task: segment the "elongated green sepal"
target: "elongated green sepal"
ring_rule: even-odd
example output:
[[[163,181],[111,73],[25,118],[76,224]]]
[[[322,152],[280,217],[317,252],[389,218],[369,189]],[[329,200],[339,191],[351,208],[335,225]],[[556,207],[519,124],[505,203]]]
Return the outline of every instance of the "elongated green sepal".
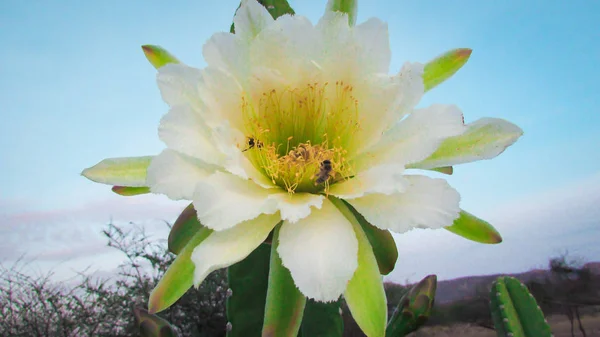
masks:
[[[387,275],[394,269],[398,256],[397,246],[393,237],[389,231],[380,229],[372,225],[351,205],[347,202],[340,199],[351,212],[360,225],[363,231],[366,235],[371,246],[377,262],[379,270],[382,275]]]
[[[182,250],[196,233],[204,227],[200,223],[197,217],[197,213],[192,203],[184,209],[175,222],[168,236],[168,248],[171,253],[178,254]]]
[[[388,323],[385,336],[388,337],[402,337],[414,331],[424,324],[430,316],[434,301],[437,284],[437,279],[436,275],[428,275],[406,293],[400,301]]]
[[[143,156],[141,157],[133,157],[111,158],[105,159],[93,166],[82,171],[83,176],[95,182],[112,185],[134,187],[146,187],[146,181],[147,169],[154,156]]]
[[[358,266],[353,276],[347,286],[344,297],[354,319],[363,332],[368,336],[383,336],[385,333],[385,329],[387,317],[387,307],[385,293],[383,285],[383,279],[380,273],[377,261],[370,243],[365,233],[354,212],[340,199],[330,197],[331,201],[353,226],[358,243]]]
[[[112,186],[112,191],[117,194],[124,196],[134,196],[138,195],[151,193],[151,192],[149,187],[138,187],[118,186]]]
[[[333,302],[319,302],[309,299],[306,304],[304,312],[304,316],[301,327],[301,337],[312,337],[316,336],[323,337],[342,337],[344,328],[343,319],[341,309],[341,300]]]
[[[445,229],[455,234],[476,242],[488,244],[495,244],[503,242],[500,234],[491,224],[463,210],[461,210],[459,218],[455,219],[452,226],[445,227]]]
[[[282,15],[291,14],[291,15],[295,14],[294,10],[292,9],[287,0],[258,0],[258,2],[264,6],[274,19],[276,19]],[[230,28],[230,33],[235,33],[235,26],[233,22]],[[236,11],[239,10],[240,5]]]
[[[326,11],[339,12],[343,13],[348,15],[349,26],[353,26],[356,24],[357,10],[357,6],[358,0],[329,0],[326,7]]]
[[[426,92],[449,78],[459,70],[468,60],[473,50],[466,48],[460,48],[451,50],[437,57],[433,60],[427,63],[424,67],[423,80],[425,88]]]
[[[516,125],[505,120],[496,118],[483,118],[466,125],[467,129],[463,134],[445,139],[431,156],[420,162],[412,164],[407,167],[412,168],[431,169],[443,166],[448,166],[495,158],[507,148],[516,142],[523,134],[523,130]]]
[[[262,333],[262,337],[297,337],[300,327],[306,302],[306,298],[296,287],[288,269],[283,266],[282,261],[277,252],[279,232],[281,224],[274,229],[272,240],[270,262],[268,286],[266,302],[264,323]]]
[[[166,320],[156,315],[150,314],[144,309],[135,307],[133,311],[138,325],[140,330],[140,337],[173,337],[178,336],[176,332]]]
[[[226,304],[227,308],[227,317],[232,328],[227,332],[227,337],[235,337],[260,336],[262,332],[265,314],[265,308],[269,276],[270,255],[271,245],[262,244],[243,260],[233,265],[228,268],[228,281],[232,294],[227,300]]]
[[[150,295],[148,312],[153,313],[159,312],[166,309],[172,305],[192,287],[193,283],[194,264],[191,259],[191,255],[195,248],[205,240],[213,231],[205,227],[197,231],[185,246],[170,266]]]
[[[181,62],[178,59],[163,48],[159,46],[153,45],[143,45],[142,48],[145,55],[149,62],[157,69],[162,67],[167,64],[173,63],[177,64]]]
[[[525,285],[517,279],[513,277],[503,276],[505,277],[498,277],[492,285],[490,292],[490,304],[491,314],[496,330],[498,336],[529,337],[548,337],[552,336],[551,330],[542,312],[535,299],[528,290]]]

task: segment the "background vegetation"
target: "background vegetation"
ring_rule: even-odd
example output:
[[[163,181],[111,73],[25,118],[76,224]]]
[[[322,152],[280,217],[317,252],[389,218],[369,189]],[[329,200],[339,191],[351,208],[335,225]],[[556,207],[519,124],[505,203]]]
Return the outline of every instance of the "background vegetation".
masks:
[[[146,308],[149,294],[175,257],[167,251],[165,242],[150,240],[142,228],[135,226],[128,231],[109,223],[104,232],[109,246],[122,252],[127,258],[113,278],[91,277],[82,273],[70,283],[51,282],[52,274],[33,277],[26,272],[28,265],[21,260],[9,267],[0,265],[0,336],[53,336],[62,337],[85,336],[139,336],[139,330],[132,311],[136,307]],[[598,264],[583,264],[564,255],[550,260],[548,270],[515,275],[528,285],[546,315],[556,317],[549,321],[553,325],[564,324],[565,336],[593,336],[600,331],[600,317],[600,276],[596,269]],[[417,332],[414,336],[441,336],[468,335],[468,331],[474,332],[473,336],[495,335],[488,308],[490,284],[497,275],[439,281],[437,302],[426,328]],[[225,304],[228,293],[226,271],[213,272],[198,289],[192,288],[174,305],[159,315],[171,323],[182,337],[199,337],[225,336],[227,321],[225,313]],[[409,286],[385,283],[390,315]],[[363,336],[351,317],[347,308],[342,305],[345,336]]]

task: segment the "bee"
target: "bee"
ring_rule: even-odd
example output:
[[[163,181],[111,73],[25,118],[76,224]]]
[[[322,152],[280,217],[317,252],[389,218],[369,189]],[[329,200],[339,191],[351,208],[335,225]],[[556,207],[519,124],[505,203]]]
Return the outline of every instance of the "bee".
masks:
[[[244,152],[251,149],[255,147],[260,149],[261,148],[263,147],[263,143],[259,140],[254,138],[255,137],[248,137],[247,144],[247,148],[241,151]]]
[[[321,162],[320,168],[316,176],[315,184],[322,184],[328,181],[331,176],[332,168],[332,164],[330,160],[326,159]]]

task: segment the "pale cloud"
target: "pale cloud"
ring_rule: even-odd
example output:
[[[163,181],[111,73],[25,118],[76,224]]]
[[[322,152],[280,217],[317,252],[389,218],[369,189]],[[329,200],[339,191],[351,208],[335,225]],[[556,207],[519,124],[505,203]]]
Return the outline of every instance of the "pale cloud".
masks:
[[[34,203],[7,201],[0,202],[0,234],[3,238],[0,248],[0,256],[2,261],[13,261],[22,256],[42,261],[61,261],[89,256],[94,256],[107,251],[106,240],[101,233],[102,229],[110,222],[122,225],[134,222],[145,226],[150,233],[157,231],[167,232],[165,221],[172,222],[185,206],[185,203],[172,201],[160,196],[148,195],[133,197],[117,197],[91,202],[72,208],[47,211],[28,208],[26,206]],[[18,203],[21,207],[15,207]]]

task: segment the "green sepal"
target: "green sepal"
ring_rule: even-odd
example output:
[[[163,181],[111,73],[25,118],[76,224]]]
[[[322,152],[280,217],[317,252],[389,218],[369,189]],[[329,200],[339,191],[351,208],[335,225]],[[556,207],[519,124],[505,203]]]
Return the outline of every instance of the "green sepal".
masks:
[[[523,130],[516,125],[505,120],[496,118],[482,118],[466,125],[465,131],[460,135],[447,138],[443,140],[434,153],[422,161],[407,165],[407,168],[412,168],[433,170],[437,170],[441,167],[456,165],[494,158],[499,155],[518,140],[523,134]]]
[[[173,337],[178,336],[176,332],[169,323],[164,319],[156,315],[148,313],[145,309],[135,307],[133,311],[136,319],[137,324],[139,328],[141,337]]]
[[[505,276],[501,276],[493,283],[490,292],[490,306],[492,319],[498,336],[531,337],[529,336],[542,337],[548,337],[552,336],[551,330],[542,312],[535,299],[528,290],[526,286],[517,279],[513,277]]]
[[[291,15],[296,14],[290,5],[287,0],[258,0],[258,2],[264,6],[274,19],[276,19],[283,15],[289,14]]]
[[[157,69],[171,63],[178,64],[181,62],[178,59],[163,48],[159,46],[153,45],[143,45],[142,48],[145,55],[149,62]]]
[[[228,268],[228,282],[232,294],[227,300],[226,305],[227,317],[231,325],[231,329],[227,331],[227,337],[236,337],[261,336],[264,321],[267,292],[269,277],[269,269],[271,245],[262,244],[243,260],[233,265]]]
[[[468,60],[473,50],[466,48],[460,48],[451,50],[437,57],[433,60],[429,62],[424,66],[423,81],[425,91],[428,91],[446,80],[456,73]]]
[[[151,193],[150,188],[148,187],[139,187],[117,186],[113,186],[112,189],[113,192],[122,196],[133,196]]]
[[[502,238],[499,232],[489,223],[463,210],[461,210],[459,217],[455,220],[451,226],[445,227],[445,229],[455,234],[476,242],[487,244],[497,244],[502,242]]]
[[[156,313],[166,309],[173,304],[191,288],[193,284],[194,270],[195,266],[191,258],[194,249],[206,239],[213,231],[203,226],[200,230],[195,233],[169,267],[157,285],[150,294],[149,305],[149,313]]]
[[[273,236],[271,248],[268,287],[266,300],[264,324],[262,331],[262,337],[296,337],[299,331],[306,302],[306,298],[296,287],[288,269],[283,266],[282,261],[277,252],[279,232],[281,225],[280,223],[273,232]]]
[[[350,204],[344,200],[342,200],[343,202],[349,209],[360,225],[366,235],[371,246],[377,262],[379,270],[382,275],[387,275],[394,269],[398,256],[397,246],[393,237],[389,231],[378,228],[372,225]]]
[[[204,228],[198,220],[196,211],[192,203],[184,209],[175,222],[172,227],[168,237],[168,248],[171,253],[178,254],[183,249],[194,235],[200,230]]]
[[[138,157],[131,157],[109,158],[103,160],[91,167],[84,169],[81,173],[81,175],[94,182],[116,186],[141,187],[146,187],[147,169],[154,157],[152,156],[140,156]]]
[[[387,314],[387,304],[383,281],[373,249],[361,225],[357,219],[356,214],[351,210],[349,205],[340,199],[330,196],[329,199],[344,216],[352,226],[358,243],[358,266],[352,277],[348,283],[344,295],[345,300],[356,323],[367,336],[382,336],[385,334]]]
[[[295,14],[294,10],[292,9],[287,0],[258,0],[259,3],[264,6],[274,19],[276,19],[281,16],[288,14],[292,15]],[[233,22],[230,28],[230,33],[235,33],[235,27]],[[240,2],[240,6],[236,10],[236,14],[241,5]]]
[[[428,275],[413,287],[403,296],[388,323],[385,337],[400,337],[405,336],[416,330],[427,321],[431,313],[433,307],[437,285],[437,279],[436,275]]]
[[[344,328],[343,319],[341,312],[341,300],[333,302],[319,302],[309,299],[306,304],[304,312],[304,316],[301,327],[301,337],[342,337]]]

